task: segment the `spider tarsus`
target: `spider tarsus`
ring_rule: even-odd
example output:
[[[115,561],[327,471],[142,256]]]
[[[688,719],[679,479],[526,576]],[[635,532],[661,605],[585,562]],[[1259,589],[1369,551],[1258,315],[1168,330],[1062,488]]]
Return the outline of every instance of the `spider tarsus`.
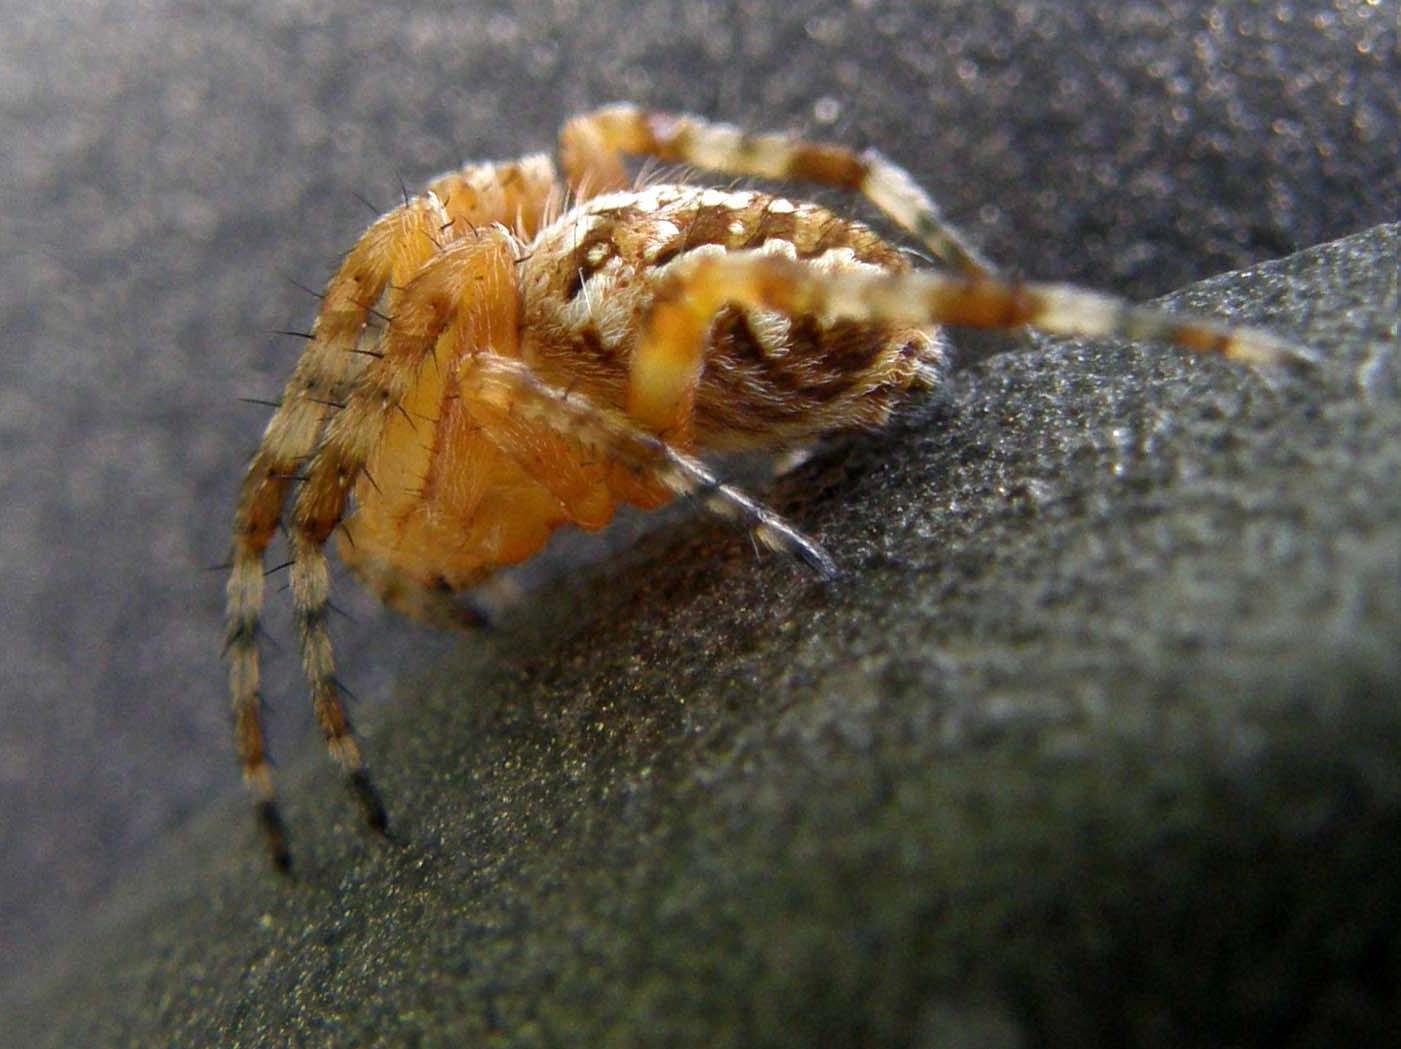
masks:
[[[449,602],[446,615],[446,625],[465,630],[494,630],[497,624],[485,610],[470,601],[458,600]]]
[[[292,861],[285,828],[276,801],[269,799],[257,803],[256,810],[257,820],[263,836],[267,852],[275,869],[282,875],[291,875]]]
[[[803,543],[793,547],[792,552],[805,566],[819,575],[825,583],[836,580],[839,574],[838,568],[834,560],[826,552],[823,548],[813,543]]]
[[[382,798],[371,780],[368,768],[360,767],[347,774],[346,782],[361,812],[366,825],[379,834],[387,835],[388,829],[387,813]]]

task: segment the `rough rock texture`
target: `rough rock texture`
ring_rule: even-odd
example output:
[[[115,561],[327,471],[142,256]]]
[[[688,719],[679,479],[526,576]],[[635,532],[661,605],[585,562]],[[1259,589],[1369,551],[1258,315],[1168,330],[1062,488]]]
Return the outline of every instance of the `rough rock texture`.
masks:
[[[358,618],[338,634],[366,728],[403,847],[364,840],[320,755],[305,747],[289,646],[273,652],[284,778],[303,881],[288,889],[262,873],[231,775],[216,645],[223,534],[237,473],[259,418],[232,398],[273,394],[295,348],[264,333],[305,323],[310,304],[281,275],[314,285],[363,220],[355,191],[380,201],[457,159],[541,148],[566,113],[619,96],[879,145],[918,173],[997,259],[1142,296],[1398,215],[1396,25],[1381,5],[1063,4],[1050,9],[972,0],[927,10],[882,4],[822,13],[647,4],[567,13],[258,5],[6,11],[0,54],[0,230],[9,248],[0,261],[0,586],[0,947],[10,969],[0,1023],[6,1044],[452,1043],[494,1031],[503,1039],[918,1041],[975,1033],[991,1044],[1307,1040],[1383,1029],[1397,977],[1397,763],[1382,742],[1394,738],[1401,555],[1395,226],[1192,290],[1184,302],[1296,331],[1328,359],[1305,383],[1120,347],[1062,345],[973,367],[893,434],[834,447],[767,494],[826,542],[848,576],[826,589],[785,563],[755,565],[748,542],[702,522],[653,538],[626,558],[519,608],[491,638],[440,639],[384,621],[341,588]]]
[[[1391,226],[1194,287],[1173,301],[1294,331],[1324,357],[1317,375],[1293,380],[1111,345],[1057,344],[987,363],[900,431],[831,451],[784,479],[773,496],[826,543],[848,571],[830,587],[781,562],[755,566],[748,544],[700,522],[645,542],[631,554],[543,597],[415,679],[374,720],[373,745],[396,816],[393,846],[346,828],[348,806],[318,763],[289,777],[301,874],[289,886],[260,870],[226,804],[190,826],[121,893],[40,993],[23,1044],[332,1045],[578,1044],[944,1044],[952,1036],[998,1045],[1375,1044],[1401,1020],[1401,764],[1395,752],[1401,684],[1401,411],[1396,268],[1401,228]]]

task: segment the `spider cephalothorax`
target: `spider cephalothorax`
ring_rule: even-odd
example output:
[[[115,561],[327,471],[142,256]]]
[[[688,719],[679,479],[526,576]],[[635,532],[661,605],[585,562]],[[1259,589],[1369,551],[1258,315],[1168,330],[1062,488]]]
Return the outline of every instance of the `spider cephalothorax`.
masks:
[[[600,529],[621,502],[650,508],[689,493],[748,527],[765,546],[794,554],[825,574],[834,571],[827,554],[774,513],[713,476],[696,455],[712,449],[786,449],[843,429],[879,427],[911,389],[938,383],[948,364],[940,324],[1151,338],[1256,363],[1299,358],[1301,352],[1260,332],[1166,314],[1070,287],[1004,282],[944,223],[930,198],[900,169],[879,155],[617,106],[572,119],[560,133],[561,178],[548,156],[464,167],[373,222],[327,285],[313,330],[244,479],[235,515],[227,642],[239,757],[276,864],[290,861],[271,786],[259,717],[257,636],[263,596],[263,553],[280,523],[287,528],[302,661],[318,722],[373,827],[387,821],[344,716],[326,625],[329,589],[324,544],[339,529],[342,558],[389,606],[434,623],[465,619],[451,595],[536,552],[560,524]],[[769,193],[678,184],[633,185],[622,163],[627,153],[739,175],[802,179],[861,192],[950,271],[912,268],[908,256],[867,227],[822,207]]]

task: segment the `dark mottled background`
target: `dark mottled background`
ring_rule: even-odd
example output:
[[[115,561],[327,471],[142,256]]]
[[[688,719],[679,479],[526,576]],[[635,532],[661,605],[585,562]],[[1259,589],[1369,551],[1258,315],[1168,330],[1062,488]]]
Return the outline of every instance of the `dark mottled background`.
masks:
[[[82,941],[91,908],[235,785],[218,651],[223,560],[230,500],[264,414],[238,397],[273,397],[299,345],[269,332],[306,325],[315,302],[295,285],[317,286],[369,216],[361,197],[382,208],[430,174],[463,160],[546,148],[564,116],[616,98],[880,147],[909,168],[993,257],[1027,275],[1073,280],[1143,298],[1401,216],[1401,68],[1393,3],[1291,3],[950,0],[936,4],[637,4],[83,3],[44,6],[1,0],[0,41],[0,732],[0,964],[21,999],[62,944]],[[478,648],[382,618],[360,594],[343,588],[338,599],[354,619],[337,628],[346,676],[376,725],[405,668],[436,668]],[[311,749],[290,642],[270,654],[275,746],[285,756]],[[251,831],[234,821],[227,845],[255,886]],[[697,558],[739,557],[746,546],[705,528]],[[1096,388],[1090,379],[1063,391],[1075,399]],[[768,568],[786,589],[797,585],[786,568]],[[909,529],[910,521],[878,520],[870,529]]]

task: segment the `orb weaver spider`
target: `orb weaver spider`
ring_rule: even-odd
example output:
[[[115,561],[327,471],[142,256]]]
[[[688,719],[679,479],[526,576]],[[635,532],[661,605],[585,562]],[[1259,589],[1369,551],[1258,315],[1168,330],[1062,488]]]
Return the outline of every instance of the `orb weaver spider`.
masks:
[[[748,527],[763,546],[796,556],[826,576],[836,571],[828,554],[771,510],[718,479],[697,456],[707,451],[793,448],[840,430],[880,427],[910,392],[938,384],[950,366],[943,324],[1148,339],[1255,364],[1308,359],[1306,352],[1260,331],[1165,313],[1073,287],[1003,281],[943,218],[933,201],[904,170],[877,154],[617,105],[570,119],[559,134],[559,172],[548,155],[464,166],[371,223],[325,287],[315,324],[243,480],[235,514],[226,643],[238,755],[273,863],[286,871],[290,855],[269,772],[260,720],[258,637],[264,585],[264,552],[280,524],[289,532],[291,589],[303,665],[317,721],[369,824],[382,832],[388,823],[343,709],[327,628],[328,576],[324,546],[335,531],[342,560],[390,607],[433,624],[471,621],[453,595],[534,554],[561,524],[599,530],[623,503],[649,509],[686,495]],[[738,176],[801,180],[860,193],[944,267],[917,270],[906,253],[866,226],[814,204],[767,192],[633,181],[623,166],[626,154]]]

